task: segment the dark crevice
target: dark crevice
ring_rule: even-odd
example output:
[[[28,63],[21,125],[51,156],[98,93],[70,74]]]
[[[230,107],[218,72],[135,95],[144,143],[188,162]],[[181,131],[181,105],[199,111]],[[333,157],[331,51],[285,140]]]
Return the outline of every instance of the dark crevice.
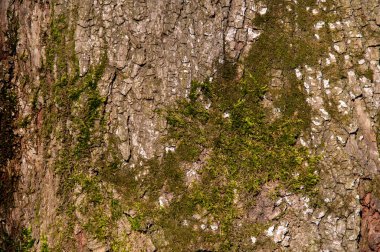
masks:
[[[16,159],[19,146],[19,140],[15,132],[17,113],[17,101],[15,92],[14,69],[15,71],[14,56],[15,58],[18,39],[18,19],[15,13],[13,1],[11,2],[7,11],[7,21],[8,25],[4,24],[0,24],[3,27],[7,27],[6,32],[0,34],[0,36],[4,36],[0,41],[4,41],[4,44],[0,45],[0,52],[1,56],[0,61],[0,222],[0,251],[14,251],[15,238],[17,237],[17,223],[11,225],[7,223],[10,210],[14,204],[13,194],[17,186],[18,178],[17,170],[15,166],[11,161]]]

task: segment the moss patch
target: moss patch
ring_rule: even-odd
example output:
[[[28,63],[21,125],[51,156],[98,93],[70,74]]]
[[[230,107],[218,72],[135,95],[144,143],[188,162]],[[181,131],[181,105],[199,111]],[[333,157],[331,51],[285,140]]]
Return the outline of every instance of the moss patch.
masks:
[[[114,141],[105,141],[105,115],[106,97],[101,96],[98,89],[98,85],[107,67],[108,61],[106,52],[104,52],[98,63],[90,67],[88,71],[82,76],[79,75],[79,65],[75,53],[74,35],[77,15],[75,7],[60,8],[67,11],[57,14],[54,10],[54,4],[52,4],[52,18],[49,31],[46,35],[46,59],[44,63],[45,74],[42,81],[41,89],[36,92],[36,97],[32,100],[39,101],[38,96],[42,96],[43,103],[34,105],[35,109],[42,109],[43,115],[43,123],[40,134],[44,144],[45,165],[55,170],[60,179],[58,192],[62,200],[62,204],[59,209],[61,214],[57,221],[52,247],[55,252],[64,249],[75,250],[74,225],[79,224],[90,237],[103,241],[111,242],[114,238],[113,232],[118,231],[113,229],[115,223],[122,216],[122,209],[120,204],[114,197],[111,189],[97,176],[103,167],[117,167],[118,159]],[[82,200],[78,203],[77,198],[83,196]]]
[[[307,131],[310,124],[312,111],[306,102],[307,96],[300,81],[295,77],[295,69],[316,65],[327,49],[327,45],[315,39],[314,25],[317,21],[329,19],[330,5],[326,3],[327,11],[314,16],[310,11],[316,6],[315,1],[304,1],[297,3],[282,0],[276,1],[266,0],[269,13],[255,17],[254,25],[263,31],[242,63],[244,69],[243,78],[236,80],[236,64],[227,63],[220,68],[219,75],[214,82],[193,82],[188,98],[179,100],[175,105],[165,110],[168,126],[168,136],[164,141],[176,147],[175,151],[165,153],[163,157],[145,161],[139,166],[122,169],[116,142],[111,138],[105,143],[104,112],[107,98],[100,96],[97,86],[107,66],[107,54],[82,77],[79,76],[78,62],[75,57],[73,31],[69,17],[76,16],[65,13],[58,15],[52,20],[50,32],[47,37],[48,45],[45,66],[49,74],[42,89],[36,93],[43,96],[44,125],[41,134],[48,147],[52,138],[58,143],[59,151],[53,164],[61,179],[60,192],[65,203],[62,208],[69,220],[59,245],[63,246],[65,241],[74,242],[72,235],[74,224],[80,222],[86,231],[97,239],[111,244],[116,238],[114,225],[123,214],[125,207],[133,210],[137,213],[128,217],[133,231],[154,235],[162,232],[163,238],[154,238],[158,249],[174,251],[205,250],[233,251],[256,249],[250,241],[250,234],[259,236],[266,224],[248,223],[236,224],[254,204],[255,197],[266,183],[274,181],[283,189],[312,196],[316,194],[315,186],[319,180],[317,172],[317,158],[308,150],[297,144],[298,138]],[[262,103],[269,98],[282,114],[276,115]],[[271,86],[273,77],[280,78],[282,87],[276,88]],[[121,199],[114,199],[111,184],[118,188]],[[191,183],[187,184],[187,174],[193,174],[197,178]],[[86,195],[80,204],[75,202],[76,194]],[[121,244],[115,241],[113,248],[122,248]],[[46,157],[56,155],[46,150]],[[329,37],[328,29],[320,34]],[[266,240],[259,246],[269,246]],[[78,213],[85,217],[78,218]]]
[[[322,42],[330,36],[327,29],[320,32],[321,40],[315,38],[314,24],[321,20],[329,20],[330,3],[325,3],[327,11],[314,16],[311,11],[316,7],[315,1],[304,1],[297,3],[286,1],[264,1],[269,11],[264,16],[258,15],[254,21],[254,25],[262,29],[262,33],[242,63],[244,67],[244,73],[240,81],[236,79],[236,65],[229,63],[220,68],[219,76],[212,82],[193,82],[188,98],[180,100],[173,106],[166,110],[168,129],[167,143],[176,147],[175,152],[166,152],[162,158],[150,160],[140,167],[117,170],[103,174],[118,187],[125,197],[125,201],[138,212],[139,218],[132,220],[134,229],[149,233],[162,229],[167,243],[157,242],[159,249],[179,251],[199,250],[215,251],[233,251],[254,249],[258,246],[269,246],[270,241],[261,241],[254,245],[250,242],[250,235],[260,235],[263,229],[251,230],[247,222],[239,226],[237,222],[253,206],[255,197],[266,183],[276,181],[282,189],[308,195],[312,197],[317,193],[316,186],[319,180],[317,169],[318,158],[308,150],[298,145],[297,141],[300,136],[307,133],[311,120],[312,110],[306,101],[307,96],[301,83],[295,75],[295,68],[319,65],[319,59],[327,53],[328,43]],[[270,108],[262,105],[267,97],[282,113],[275,116]],[[198,179],[190,185],[186,184],[188,173],[197,174]],[[274,77],[281,79],[281,87],[276,88],[271,86]],[[154,223],[153,227],[149,227],[149,223]]]

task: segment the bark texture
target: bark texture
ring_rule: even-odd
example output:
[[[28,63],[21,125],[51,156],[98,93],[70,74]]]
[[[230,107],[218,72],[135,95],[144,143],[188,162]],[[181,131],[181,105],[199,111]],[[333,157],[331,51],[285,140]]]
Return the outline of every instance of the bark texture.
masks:
[[[144,165],[146,161],[161,158],[174,147],[162,140],[168,130],[166,119],[158,111],[174,104],[179,99],[189,97],[192,81],[213,81],[222,70],[221,65],[232,64],[238,66],[236,79],[242,76],[249,52],[264,31],[254,25],[253,19],[271,12],[268,1],[238,0],[209,0],[199,1],[177,0],[54,0],[0,0],[0,7],[0,229],[0,251],[121,251],[174,251],[153,220],[136,227],[138,212],[134,206],[121,206],[120,215],[115,213],[124,192],[101,177],[103,167],[115,165],[127,170]],[[269,181],[255,197],[255,204],[234,224],[260,222],[260,230],[240,235],[236,251],[380,251],[380,215],[378,174],[380,169],[378,142],[380,94],[380,5],[377,0],[335,0],[330,3],[335,18],[314,22],[315,41],[328,44],[326,51],[315,66],[294,66],[295,76],[303,83],[302,90],[311,109],[310,128],[297,139],[297,144],[315,152],[320,158],[319,165],[318,202],[301,193],[284,190],[273,196],[276,181]],[[206,239],[181,251],[215,251],[224,250]],[[221,224],[208,218],[198,229],[214,234],[219,232]],[[287,89],[281,74],[276,75],[276,69],[268,69],[274,75],[270,87],[274,90]],[[306,10],[312,16],[324,11],[325,1],[310,1],[312,7]],[[173,196],[163,188],[157,203],[164,209]],[[280,114],[268,95],[263,101]],[[91,215],[102,210],[108,217]],[[99,207],[106,201],[111,202],[108,207]],[[330,36],[318,35],[325,29]],[[99,189],[88,191],[95,184]],[[102,196],[94,197],[94,190]]]

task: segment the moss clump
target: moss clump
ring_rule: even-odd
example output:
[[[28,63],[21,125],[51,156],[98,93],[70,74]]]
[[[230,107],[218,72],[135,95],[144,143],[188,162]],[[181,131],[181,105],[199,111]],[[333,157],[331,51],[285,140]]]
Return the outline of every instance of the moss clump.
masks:
[[[15,246],[15,250],[18,252],[27,252],[32,251],[33,246],[35,243],[35,239],[32,238],[32,232],[30,228],[23,228],[21,232],[21,238],[18,245]]]
[[[372,69],[368,68],[366,70],[362,71],[362,75],[372,82],[374,81],[373,79],[374,73]]]
[[[49,252],[49,248],[47,240],[48,239],[44,236],[41,240],[42,243],[41,248],[41,252]]]

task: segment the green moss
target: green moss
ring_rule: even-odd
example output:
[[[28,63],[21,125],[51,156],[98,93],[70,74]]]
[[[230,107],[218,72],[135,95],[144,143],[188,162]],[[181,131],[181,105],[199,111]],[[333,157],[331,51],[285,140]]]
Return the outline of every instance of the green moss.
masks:
[[[89,219],[85,225],[84,224],[84,228],[98,239],[102,241],[104,241],[110,238],[110,231],[111,233],[110,227],[111,223],[112,223],[108,217],[103,212],[101,208],[98,208],[97,211],[93,214],[91,214]]]
[[[105,128],[105,113],[106,97],[101,96],[98,89],[98,84],[108,64],[107,53],[105,51],[98,64],[92,65],[83,77],[79,75],[78,59],[75,54],[74,34],[77,15],[77,8],[62,8],[67,11],[57,15],[55,13],[53,4],[50,27],[46,40],[46,60],[44,64],[46,75],[42,80],[41,90],[36,91],[35,104],[42,95],[43,124],[41,134],[45,147],[45,160],[49,160],[51,154],[49,150],[50,140],[54,138],[58,150],[52,161],[52,168],[60,176],[59,193],[63,204],[59,207],[64,220],[56,227],[58,235],[53,246],[55,250],[60,250],[64,244],[76,244],[72,235],[74,225],[79,224],[86,230],[89,235],[94,237],[101,241],[106,241],[110,242],[114,239],[112,233],[117,231],[112,229],[114,223],[122,216],[123,208],[119,201],[114,199],[112,192],[103,182],[98,175],[103,168],[115,168],[120,164],[114,142],[104,142]],[[73,192],[76,187],[85,197],[81,204],[76,207],[74,199],[78,196]],[[79,211],[87,217],[83,220],[77,220],[74,211]]]
[[[18,122],[18,127],[21,128],[26,128],[31,122],[31,120],[29,116],[27,116],[23,118],[22,117],[21,121]]]
[[[141,231],[142,226],[141,221],[141,216],[136,216],[138,217],[129,217],[128,219],[131,225],[132,230],[137,231]]]
[[[34,247],[35,240],[36,239],[32,238],[32,232],[30,228],[26,228],[22,229],[20,242],[19,246],[16,246],[16,251],[23,252],[27,252],[32,251],[33,245]]]
[[[373,82],[373,78],[374,74],[373,70],[369,68],[367,68],[362,74],[362,75],[372,82]]]
[[[41,240],[42,243],[41,248],[41,252],[49,252],[49,248],[47,240],[48,239],[44,236]]]

